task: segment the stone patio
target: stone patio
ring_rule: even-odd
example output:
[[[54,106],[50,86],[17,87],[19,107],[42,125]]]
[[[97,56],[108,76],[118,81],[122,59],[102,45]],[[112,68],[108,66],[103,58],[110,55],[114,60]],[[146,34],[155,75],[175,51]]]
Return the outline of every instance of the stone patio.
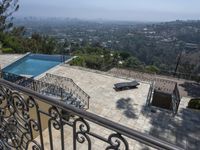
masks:
[[[168,113],[166,111],[160,110],[154,108],[150,109],[145,107],[146,99],[148,92],[149,88],[149,84],[144,82],[140,83],[140,86],[136,89],[129,90],[125,91],[117,92],[113,89],[113,84],[119,82],[127,81],[127,80],[120,78],[115,77],[101,73],[86,69],[82,69],[75,67],[70,67],[65,65],[63,66],[58,66],[48,71],[49,73],[70,78],[72,78],[85,92],[91,96],[90,103],[90,107],[88,111],[106,118],[141,132],[146,133],[175,144],[182,147],[186,149],[193,149],[197,150],[200,146],[200,112],[192,110],[186,108],[189,98],[184,97],[181,102],[178,113],[174,118]],[[92,125],[91,130],[101,135],[105,135],[105,137],[109,135],[110,131],[97,125]],[[130,149],[143,149],[147,148],[147,147],[133,140],[129,140],[130,145]],[[103,145],[99,140],[94,140],[93,143],[96,147],[92,149],[103,149],[105,146],[105,142]],[[56,145],[60,145],[58,142],[60,137],[58,132],[54,132],[55,137],[55,141]],[[65,131],[72,136],[72,134],[67,125]],[[72,148],[70,143],[66,142],[66,147],[67,145],[70,150],[69,146]],[[86,148],[86,145],[80,148]],[[67,139],[64,141],[72,141]],[[46,141],[47,146],[49,141]],[[47,135],[46,131],[43,133]]]
[[[66,77],[71,78],[91,97],[90,102],[90,107],[88,111],[106,118],[141,132],[149,134],[159,138],[170,142],[189,150],[198,150],[200,146],[200,111],[191,110],[187,108],[187,103],[191,99],[187,97],[183,97],[180,104],[179,110],[176,116],[173,117],[168,113],[164,111],[152,108],[152,109],[145,107],[146,100],[149,88],[149,84],[146,82],[141,82],[141,85],[136,89],[129,90],[117,92],[113,89],[113,84],[119,82],[127,81],[129,79],[122,78],[118,78],[111,75],[112,74],[107,75],[107,73],[75,67],[71,67],[66,65],[60,65],[48,71],[49,73]],[[23,56],[24,55],[0,55],[0,63],[2,67],[10,63]],[[64,131],[66,136],[65,143],[67,149],[72,149],[72,128],[68,126],[64,126]],[[91,122],[91,131],[103,136],[107,137],[110,133],[110,131]],[[130,150],[141,149],[149,149],[144,145],[132,140],[128,139],[130,146]],[[96,139],[92,139],[93,150],[101,150],[107,146],[106,144]],[[60,134],[57,130],[53,130],[53,134],[54,144],[56,144],[56,149],[60,150]],[[44,138],[45,136],[44,142],[46,146],[45,148],[49,150],[49,146],[48,129],[43,132]],[[87,145],[81,145],[81,144],[77,147],[82,150],[87,148]]]
[[[0,54],[0,67],[2,68],[6,66],[7,65],[8,65],[13,62],[24,56],[23,54]]]

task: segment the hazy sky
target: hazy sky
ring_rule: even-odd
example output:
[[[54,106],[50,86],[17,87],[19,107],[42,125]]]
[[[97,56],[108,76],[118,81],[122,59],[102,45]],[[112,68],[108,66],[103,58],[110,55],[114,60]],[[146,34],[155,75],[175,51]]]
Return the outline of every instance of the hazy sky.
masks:
[[[25,17],[23,16],[46,17],[65,17],[87,19],[94,19],[117,20],[121,20],[144,21],[166,21],[180,19],[200,19],[200,0],[19,0],[20,5],[20,9],[16,14],[16,16],[20,16]]]

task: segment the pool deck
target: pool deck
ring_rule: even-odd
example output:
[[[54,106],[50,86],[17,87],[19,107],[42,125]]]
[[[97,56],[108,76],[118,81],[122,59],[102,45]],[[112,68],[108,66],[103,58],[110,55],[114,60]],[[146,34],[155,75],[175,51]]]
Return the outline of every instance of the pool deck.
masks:
[[[146,133],[161,139],[168,141],[184,148],[185,149],[198,150],[200,146],[200,111],[197,111],[187,108],[187,104],[190,99],[191,98],[185,97],[182,98],[177,115],[174,117],[164,111],[160,111],[156,109],[156,112],[151,112],[151,110],[145,107],[146,99],[149,88],[149,83],[141,82],[140,86],[136,89],[129,90],[117,92],[113,89],[113,84],[124,81],[128,81],[128,79],[115,77],[110,74],[103,72],[95,71],[77,67],[73,67],[66,65],[59,65],[46,72],[53,74],[70,78],[74,80],[76,84],[80,86],[90,97],[90,107],[88,111],[106,118],[123,125],[141,132]],[[0,55],[0,65],[6,65],[10,63],[23,56],[24,55]],[[104,128],[92,123],[91,126],[91,131],[106,137],[110,134],[110,131]],[[64,128],[65,134],[70,136],[66,136],[65,143],[67,149],[72,149],[72,128],[65,126]],[[97,140],[92,139],[93,146],[92,150],[101,150],[105,148],[106,144]],[[146,149],[147,147],[137,142],[132,140],[127,140],[130,144],[130,150],[135,149]],[[53,130],[54,145],[56,145],[56,149],[60,150],[60,140],[59,131]],[[44,130],[43,134],[46,138],[44,140],[46,150],[49,149],[48,134],[48,130]],[[86,149],[86,145],[83,144],[79,149]]]
[[[3,68],[8,65],[12,63],[13,62],[14,62],[22,57],[26,55],[27,54],[0,54],[0,67]]]
[[[46,72],[53,74],[70,78],[74,80],[86,93],[90,95],[90,107],[88,111],[123,125],[141,132],[149,134],[156,137],[170,142],[180,146],[184,148],[191,149],[198,149],[200,146],[200,111],[196,111],[186,108],[188,102],[190,98],[183,97],[179,108],[178,114],[174,117],[164,111],[157,110],[153,113],[150,109],[146,108],[145,106],[147,95],[149,88],[149,84],[142,81],[137,89],[135,89],[117,92],[113,89],[113,84],[120,82],[129,81],[122,78],[118,78],[107,74],[103,72],[100,72],[77,67],[73,67],[65,65],[60,65],[56,67]],[[93,124],[92,125],[91,130],[98,133],[102,135],[108,135],[109,131],[106,129]],[[130,140],[131,149],[142,149],[147,147],[135,141]],[[97,140],[92,142],[95,146],[94,150],[95,149],[104,149],[105,143],[103,144]],[[56,141],[60,139],[59,133],[55,131],[54,133]],[[71,149],[73,148],[68,146],[73,144],[72,143],[68,143],[69,139],[66,139],[66,145]],[[69,134],[72,134],[70,130],[66,127],[65,131]],[[43,133],[47,136],[47,130]],[[59,143],[55,143],[59,148]],[[45,143],[48,145],[48,142]]]

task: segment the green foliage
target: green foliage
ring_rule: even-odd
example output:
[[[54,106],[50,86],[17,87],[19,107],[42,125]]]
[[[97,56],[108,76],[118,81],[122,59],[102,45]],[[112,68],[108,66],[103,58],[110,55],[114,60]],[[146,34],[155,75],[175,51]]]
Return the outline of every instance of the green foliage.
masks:
[[[84,56],[85,62],[86,67],[94,69],[102,70],[103,68],[104,63],[103,65],[103,63],[104,59],[96,55],[90,55],[88,56]]]
[[[13,53],[14,52],[12,48],[3,48],[1,49],[3,53]]]
[[[111,68],[116,66],[118,63],[118,59],[119,57],[118,52],[114,52],[109,50],[98,47],[93,47],[86,45],[88,46],[83,47],[79,49],[74,52],[74,55],[79,56],[71,62],[71,65],[75,65],[89,68],[93,69],[102,70],[107,70]]]
[[[88,55],[84,54],[86,55],[80,55],[76,58],[71,61],[70,64],[73,65],[85,67],[93,69],[102,70],[103,70],[105,64],[104,63],[104,58],[103,58],[98,55]]]
[[[16,37],[20,37],[24,35],[25,33],[25,27],[13,27],[12,32],[11,30],[10,34]]]
[[[13,30],[16,32],[13,34],[13,32],[9,33],[10,34],[1,32],[0,35],[0,41],[1,41],[4,48],[8,48],[6,47],[12,48],[14,53],[26,53],[24,52],[40,53],[51,54],[60,53],[60,49],[58,49],[58,45],[56,41],[53,39],[49,37],[38,35],[40,34],[33,34],[31,38],[26,38],[20,35],[20,31],[24,31],[20,29],[17,31]]]
[[[131,54],[127,52],[123,51],[119,53],[119,54],[123,61],[124,60],[125,60],[129,58],[130,56],[131,58]]]
[[[130,57],[126,60],[125,61],[123,67],[135,69],[137,69],[141,68],[141,62],[135,57],[132,56]]]
[[[191,79],[199,83],[200,83],[200,75],[196,76],[191,76]]]
[[[200,98],[195,98],[197,99],[191,99],[188,104],[188,108],[191,108],[200,110]]]
[[[15,12],[19,9],[18,0],[3,0],[1,1],[0,2],[0,32],[8,31],[13,25],[11,22],[13,18],[12,15]]]
[[[101,70],[105,71],[111,69],[112,67],[116,67],[120,66],[119,61],[121,61],[125,63],[121,64],[121,67],[132,68],[141,68],[141,62],[136,58],[132,56],[128,53],[127,52],[123,52],[113,51],[105,49],[98,47],[84,46],[86,47],[83,47],[74,52],[74,55],[79,56],[71,62],[71,65],[75,65],[79,66],[86,67],[93,69]]]
[[[158,69],[157,67],[153,65],[150,65],[145,67],[145,71],[149,72],[150,73],[159,73],[160,69],[159,71],[159,67]]]
[[[83,54],[92,55],[107,55],[111,53],[109,52],[111,51],[107,50],[97,47],[92,47],[88,45],[87,46],[80,48],[74,52],[74,55],[79,55]]]
[[[86,66],[85,63],[85,59],[82,57],[77,57],[73,59],[70,63],[70,65],[80,66],[85,67]]]

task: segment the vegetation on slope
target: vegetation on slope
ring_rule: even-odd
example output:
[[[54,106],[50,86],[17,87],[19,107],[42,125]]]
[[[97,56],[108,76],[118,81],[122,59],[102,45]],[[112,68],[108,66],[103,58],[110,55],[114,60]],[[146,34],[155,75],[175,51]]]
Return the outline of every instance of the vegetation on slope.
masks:
[[[200,110],[200,98],[195,98],[197,99],[191,99],[188,104],[188,108],[196,109]]]
[[[129,53],[127,52],[116,51],[108,50],[103,48],[97,47],[85,46],[73,52],[73,55],[79,56],[73,60],[72,59],[71,65],[75,65],[89,68],[93,69],[102,70],[106,71],[114,67],[118,67],[125,68],[133,69],[150,72],[150,73],[159,72],[159,70],[156,66],[150,65],[152,66],[146,66],[135,57]]]
[[[80,34],[86,37],[81,40],[72,42],[67,39],[65,39],[64,43],[47,36],[35,33],[29,36],[25,36],[26,31],[24,27],[13,27],[12,20],[12,14],[19,9],[18,0],[5,0],[0,3],[0,46],[1,44],[0,52],[7,53],[21,53],[30,52],[35,53],[76,55],[78,57],[71,62],[71,64],[100,70],[107,70],[113,67],[118,67],[134,69],[151,73],[164,73],[167,75],[172,75],[177,65],[177,71],[187,75],[188,77],[200,81],[198,74],[200,69],[199,41],[200,23],[198,22],[187,23],[182,22],[168,23],[152,25],[148,25],[144,28],[133,28],[130,26],[118,26],[114,29],[112,25],[104,26],[94,24],[97,29],[90,31],[86,26],[84,30],[90,32],[88,33],[84,32],[82,28],[73,30],[73,34],[76,38],[76,32],[79,40]],[[87,36],[91,38],[94,37],[99,41],[92,41],[92,39],[87,40]],[[105,28],[106,32],[102,32],[101,27]],[[176,64],[180,57],[181,63]],[[107,42],[106,47],[104,44],[106,40]],[[186,48],[189,44],[189,49]],[[98,30],[99,27],[100,33]],[[196,43],[198,44],[191,44]]]
[[[0,40],[2,44],[2,52],[9,53],[26,53],[24,52],[40,53],[53,54],[58,53],[58,47],[56,42],[54,39],[44,36],[42,36],[38,34],[33,34],[31,38],[26,38],[21,35],[15,35],[11,32],[9,33],[5,33],[1,32],[0,35]]]

